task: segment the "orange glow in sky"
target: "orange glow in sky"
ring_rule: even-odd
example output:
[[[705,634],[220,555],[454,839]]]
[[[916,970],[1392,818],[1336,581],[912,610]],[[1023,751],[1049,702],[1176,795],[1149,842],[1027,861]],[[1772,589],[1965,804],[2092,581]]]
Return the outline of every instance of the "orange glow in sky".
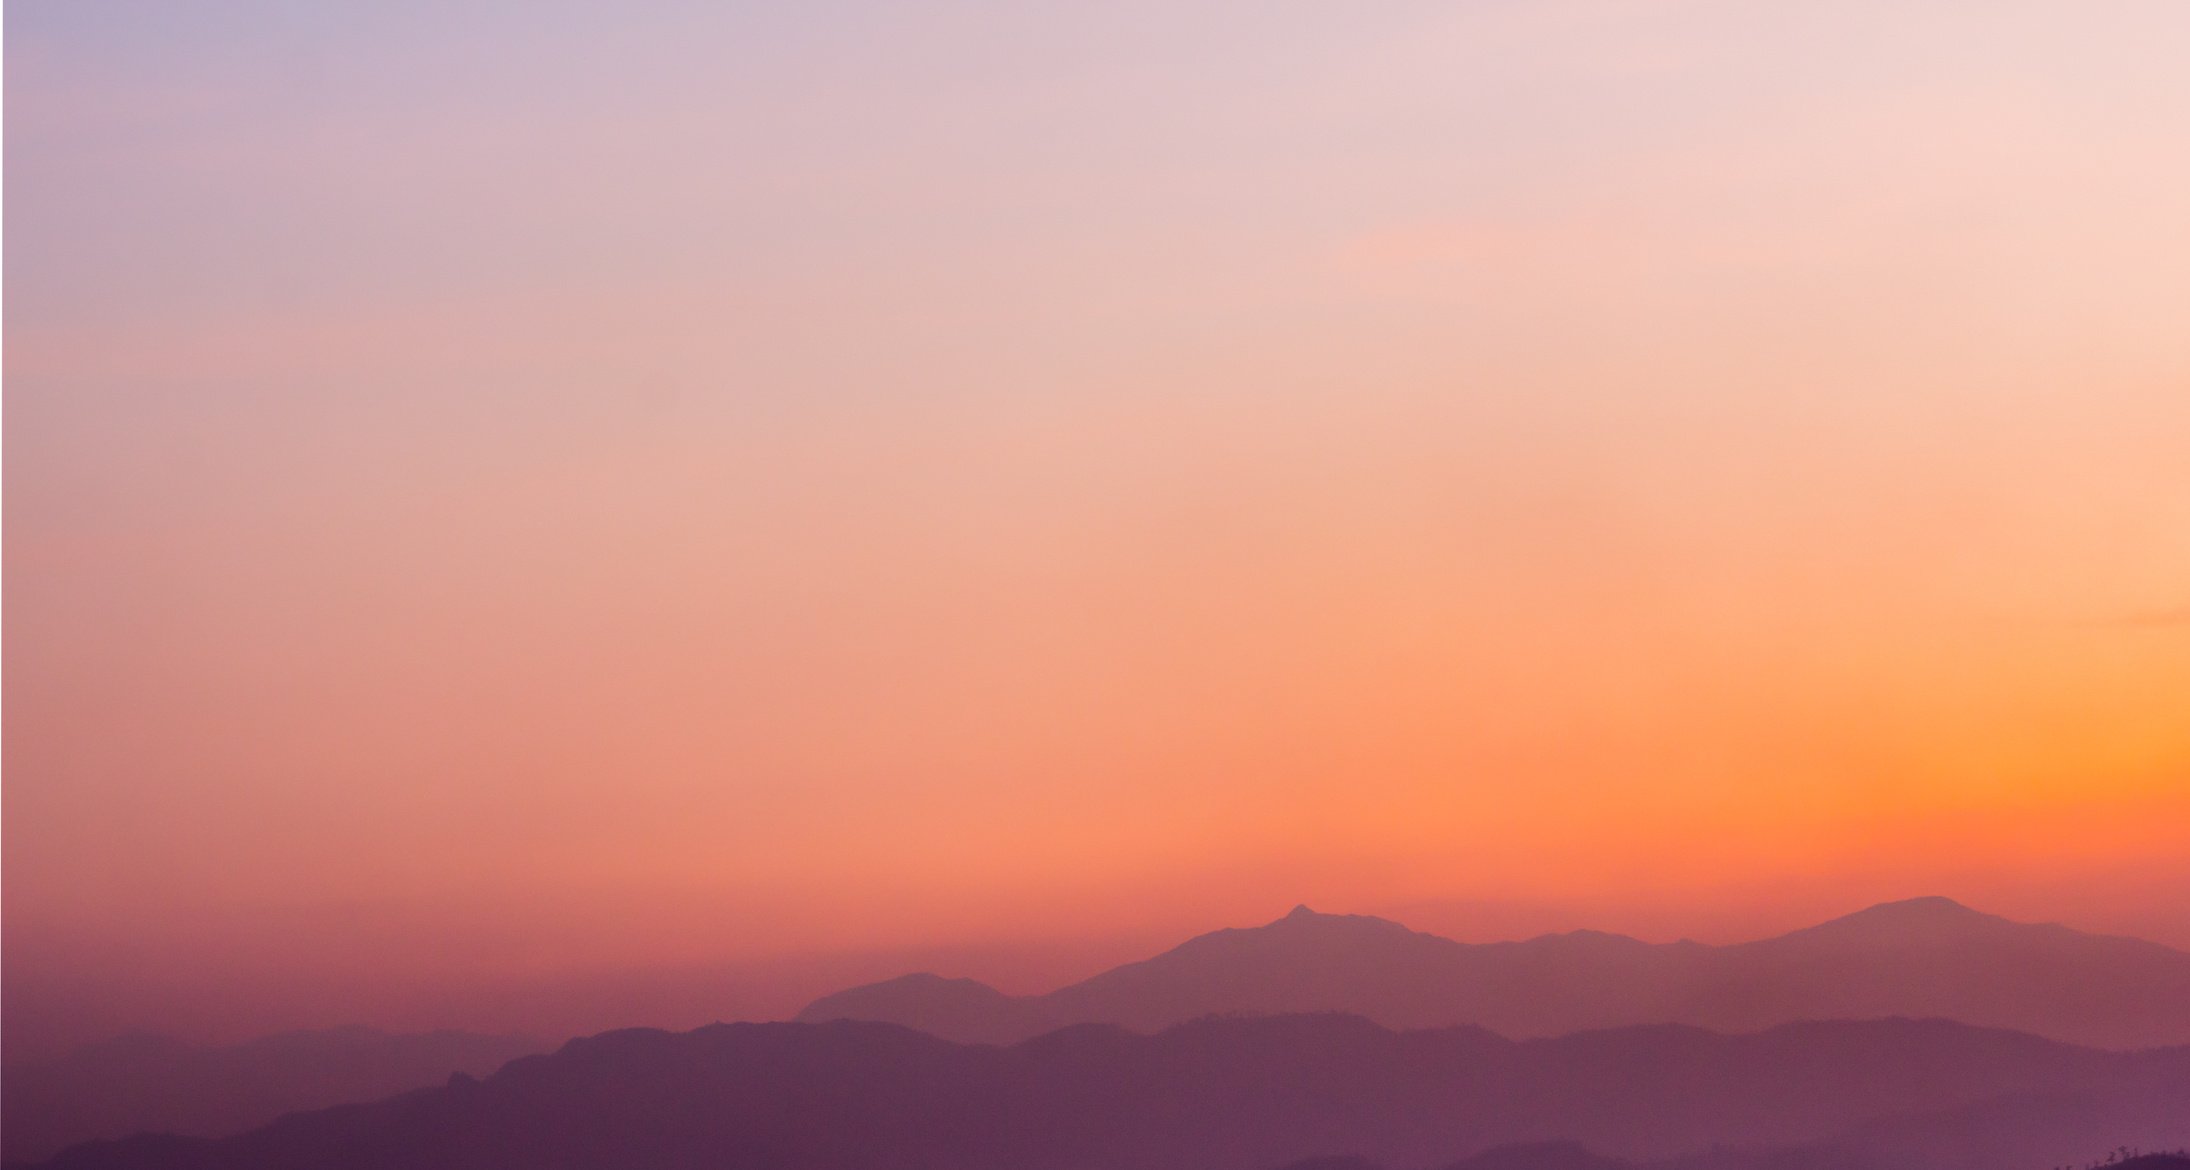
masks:
[[[5,915],[9,1028],[38,1027],[41,987],[113,989],[55,1029],[168,1024],[168,983],[276,988],[220,1025],[242,1031],[358,1008],[406,1023],[473,1024],[457,985],[957,948],[965,973],[1038,984],[1108,944],[1270,919],[1298,901],[1486,933],[1581,926],[1739,938],[1911,894],[2190,944],[2190,57],[2190,9],[2171,0],[1826,4],[1101,5],[1076,13],[861,4],[536,12],[529,6],[137,6],[99,0],[7,10]],[[622,1002],[570,1026],[661,1022]],[[343,1000],[336,973],[410,996]]]

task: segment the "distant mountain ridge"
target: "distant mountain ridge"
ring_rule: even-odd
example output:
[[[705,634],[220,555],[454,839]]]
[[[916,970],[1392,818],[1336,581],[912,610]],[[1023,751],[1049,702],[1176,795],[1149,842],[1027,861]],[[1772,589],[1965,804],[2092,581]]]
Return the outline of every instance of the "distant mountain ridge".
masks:
[[[7,1062],[0,1074],[0,1156],[13,1160],[44,1158],[71,1144],[149,1131],[211,1137],[241,1132],[287,1113],[377,1097],[443,1082],[454,1073],[485,1075],[513,1058],[543,1051],[548,1045],[532,1039],[451,1031],[401,1035],[364,1027],[283,1033],[231,1046],[203,1046],[152,1033],[131,1035],[87,1045],[52,1059]]]
[[[2190,1143],[2190,1048],[2111,1053],[1942,1021],[1824,1022],[1734,1037],[1676,1025],[1623,1029],[1517,1042],[1471,1027],[1397,1033],[1354,1016],[1316,1015],[1201,1020],[1147,1036],[1100,1024],[1070,1028],[1013,1046],[961,1045],[888,1024],[720,1024],[681,1034],[636,1029],[573,1041],[551,1055],[518,1059],[486,1079],[463,1078],[379,1102],[291,1116],[248,1134],[218,1141],[148,1137],[76,1147],[50,1163],[51,1170],[1025,1170],[1271,1170],[1317,1157],[1326,1166],[1446,1166],[1464,1158],[1470,1170],[1618,1170],[1628,1162],[1663,1170],[2045,1170],[2121,1144],[2164,1149]]]
[[[1776,938],[1725,946],[1646,943],[1623,936],[1581,930],[1515,942],[1468,944],[1415,931],[1379,917],[1319,914],[1303,906],[1260,928],[1215,930],[1147,960],[1124,965],[1044,995],[1010,996],[973,980],[911,975],[822,997],[796,1017],[805,1022],[851,1019],[890,1022],[965,1042],[1010,1043],[1077,1023],[1111,1023],[1145,1033],[1206,1015],[1347,1011],[1399,1029],[1471,1024],[1523,1039],[1637,1024],[1679,1023],[1728,1031],[1751,1031],[1798,1020],[1940,1017],[2099,1047],[2130,1048],[2190,1042],[2190,954],[2154,943],[2014,921],[1974,911],[1946,898],[1926,897],[1877,906]]]

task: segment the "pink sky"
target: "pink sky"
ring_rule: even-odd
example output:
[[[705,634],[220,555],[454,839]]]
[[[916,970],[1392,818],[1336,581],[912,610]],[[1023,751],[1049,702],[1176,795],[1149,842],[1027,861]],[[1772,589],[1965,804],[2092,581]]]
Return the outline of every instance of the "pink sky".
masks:
[[[1657,937],[1745,938],[1913,893],[2190,946],[2190,438],[2190,10],[2176,3],[1527,4],[1017,8],[802,5],[796,15],[692,7],[131,5],[12,4],[7,11],[5,944],[10,1036],[161,1025],[207,1033],[339,1021],[501,1026],[496,989],[744,971],[730,1015],[906,960],[1030,986],[1303,901],[1484,937],[1585,924]],[[602,1027],[706,1010],[693,990],[537,1001],[537,1027]]]

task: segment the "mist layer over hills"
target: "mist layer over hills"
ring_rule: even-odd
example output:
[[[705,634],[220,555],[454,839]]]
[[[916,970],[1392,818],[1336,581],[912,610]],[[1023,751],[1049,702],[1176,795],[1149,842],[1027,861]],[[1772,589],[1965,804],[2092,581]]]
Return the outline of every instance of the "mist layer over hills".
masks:
[[[219,1137],[265,1123],[285,1113],[371,1099],[443,1081],[454,1073],[485,1075],[512,1058],[542,1051],[548,1045],[532,1039],[448,1031],[404,1036],[355,1027],[325,1031],[286,1033],[235,1046],[209,1048],[155,1035],[128,1036],[83,1047],[56,1059],[8,1062],[0,1076],[0,1155],[12,1160],[43,1158],[70,1144],[146,1132]]]
[[[1272,1167],[1326,1154],[1407,1170],[1473,1159],[1478,1170],[1605,1170],[1643,1164],[1692,1170],[2047,1169],[2127,1144],[2159,1149],[2190,1142],[2190,1047],[2163,1046],[2190,1038],[2190,955],[2155,944],[2001,920],[1934,897],[1883,905],[1777,938],[1733,946],[1657,945],[1591,931],[1471,946],[1370,917],[1295,912],[1260,928],[1221,930],[1041,996],[1010,997],[976,981],[917,974],[824,997],[791,1024],[607,1033],[489,1072],[538,1048],[527,1041],[449,1033],[404,1038],[360,1029],[284,1036],[223,1050],[140,1037],[90,1046],[65,1059],[6,1071],[6,1157],[42,1158],[70,1142],[149,1131],[176,1135],[70,1148],[55,1165],[99,1168],[353,1166],[1121,1167]],[[224,1141],[277,1115],[410,1090],[404,1097],[292,1116]]]
[[[1938,897],[1885,904],[1780,937],[1736,945],[1650,944],[1622,936],[1584,931],[1513,942],[1467,944],[1414,931],[1378,917],[1317,914],[1304,906],[1264,927],[1215,931],[1148,960],[1119,967],[1044,995],[1011,997],[975,981],[915,974],[826,996],[801,1012],[800,1020],[860,1019],[891,1022],[962,1041],[1009,1043],[1077,1023],[1109,1023],[1149,1032],[1206,1015],[1336,1011],[1357,1014],[1397,1029],[1473,1024],[1512,1037],[1539,1037],[1636,1024],[1679,1023],[1739,1033],[1799,1020],[1940,1017],[2099,1047],[2128,1048],[2190,1042],[2190,953],[2139,940],[2008,921]]]
[[[292,1116],[245,1136],[214,1141],[156,1137],[74,1148],[51,1164],[58,1170],[491,1170],[553,1167],[1036,1170],[1059,1168],[1270,1170],[1308,1157],[1353,1156],[1396,1167],[1436,1167],[1510,1143],[1565,1141],[1607,1158],[1729,1168],[1828,1167],[1879,1170],[2043,1170],[2123,1143],[2165,1149],[2190,1141],[2190,1048],[2116,1054],[1936,1020],[1800,1024],[1737,1037],[1666,1025],[1516,1042],[1473,1028],[1394,1032],[1357,1017],[1321,1015],[1197,1021],[1147,1037],[1110,1026],[1079,1026],[1010,1047],[957,1044],[887,1024],[723,1024],[679,1034],[634,1029],[571,1042],[553,1055],[520,1059],[482,1081],[467,1077],[382,1102]]]

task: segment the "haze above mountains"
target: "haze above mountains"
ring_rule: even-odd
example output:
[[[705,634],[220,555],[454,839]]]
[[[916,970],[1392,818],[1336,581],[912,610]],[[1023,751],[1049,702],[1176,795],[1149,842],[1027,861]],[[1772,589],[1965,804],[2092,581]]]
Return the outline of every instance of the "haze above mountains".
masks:
[[[1055,1091],[1106,1097],[1129,1091],[1112,1077],[1163,1077],[1167,1062],[1196,1050],[1181,1034],[1249,1046],[1278,1070],[1313,1061],[1327,1039],[1402,1031],[1387,1054],[1436,1050],[1473,1069],[1457,1085],[1533,1076],[1544,1094],[1541,1123],[1424,1133],[1404,1164],[1439,1165],[1499,1142],[1592,1139],[1590,1156],[1685,1157],[1688,1139],[1791,1145],[1852,1138],[1846,1127],[1937,1104],[1966,1112],[1913,1122],[1902,1146],[1973,1150],[2037,1124],[2068,1160],[2130,1139],[2161,1141],[2171,1117],[2190,1121],[2190,1077],[2112,1083],[2110,1069],[2180,1070],[2180,1050],[2125,1064],[2090,1048],[2141,1049],[2190,1043],[2190,955],[2157,944],[2005,920],[1936,897],[1884,904],[1773,939],[1722,947],[1686,942],[1658,945],[1589,930],[1503,943],[1463,944],[1374,917],[1318,914],[1304,907],[1262,927],[1220,930],[1040,996],[1008,996],[975,981],[914,974],[820,998],[788,1030],[574,1041],[555,1060],[609,1047],[689,1063],[695,1077],[780,1083],[779,1104],[804,1109],[791,1085],[830,1101],[873,1091],[872,1108],[900,1108],[888,1076],[929,1077],[923,1061],[999,1078],[1030,1054],[1058,1051],[1095,1061]],[[67,1144],[146,1131],[212,1138],[272,1121],[277,1115],[459,1081],[413,1109],[463,1111],[467,1081],[541,1046],[528,1040],[447,1033],[407,1038],[348,1028],[212,1050],[141,1037],[88,1046],[65,1060],[11,1065],[4,1080],[7,1158],[44,1158]],[[1947,1097],[1866,1098],[1862,1109],[1779,1129],[1738,1108],[1663,1145],[1582,1124],[1586,1099],[1683,1052],[1777,1053],[1784,1067],[1763,1059],[1740,1079],[1807,1076],[1885,1037]],[[351,1111],[349,1122],[281,1121],[282,1137],[221,1144],[144,1142],[69,1154],[68,1166],[259,1166],[328,1155],[312,1143],[367,1116]],[[2040,1052],[2052,1079],[2019,1088],[1979,1077],[1969,1050],[1984,1047],[2009,1063]],[[436,1164],[436,1141],[383,1116],[367,1147],[405,1151],[394,1163]],[[1340,1127],[1354,1144],[1270,1151],[1275,1158],[1333,1152],[1389,1158],[1397,1130]],[[713,1091],[666,1068],[629,1074],[659,1084],[664,1108]],[[775,1133],[788,1165],[868,1165],[821,1156],[812,1134]],[[897,1025],[957,1045],[1002,1046],[939,1056],[892,1029],[830,1027],[835,1020]],[[1513,1170],[1568,1165],[1555,1149],[1511,1154]],[[967,1115],[957,1122],[1019,1149],[994,1128],[1022,1123]],[[1891,1017],[1954,1019],[1961,1024],[1894,1022],[1866,1032],[1854,1023]],[[1239,1028],[1215,1032],[1178,1029],[1210,1017],[1233,1017]],[[1993,1100],[2008,1089],[2043,1093],[2011,1108]],[[1406,1079],[1413,1071],[1367,1067],[1362,1076]],[[1351,1024],[1285,1022],[1337,1012]],[[551,1108],[523,1092],[508,1109]],[[584,1074],[554,1092],[586,1093]],[[711,1130],[700,1144],[743,1140]],[[628,1139],[599,1133],[605,1151]],[[1110,1121],[1131,1130],[1131,1107]],[[1841,1021],[1816,1031],[1798,1020]],[[1432,1091],[1427,1081],[1392,1098]]]
[[[1040,996],[1009,996],[973,980],[911,975],[826,996],[799,1013],[804,1022],[850,1019],[890,1022],[965,1042],[1011,1043],[1077,1023],[1108,1023],[1146,1032],[1214,1014],[1349,1012],[1397,1029],[1470,1024],[1513,1038],[1554,1036],[1590,1029],[1668,1022],[1743,1033],[1799,1020],[1935,1017],[2026,1032],[2069,1043],[2114,1048],[2190,1043],[2190,953],[2136,939],[2088,934],[2062,926],[2015,923],[1935,896],[1880,905],[1780,937],[1735,945],[1655,944],[1586,930],[1514,942],[1468,944],[1414,931],[1379,917],[1317,914],[1304,906],[1265,926],[1207,933],[1146,961],[1127,964]]]

